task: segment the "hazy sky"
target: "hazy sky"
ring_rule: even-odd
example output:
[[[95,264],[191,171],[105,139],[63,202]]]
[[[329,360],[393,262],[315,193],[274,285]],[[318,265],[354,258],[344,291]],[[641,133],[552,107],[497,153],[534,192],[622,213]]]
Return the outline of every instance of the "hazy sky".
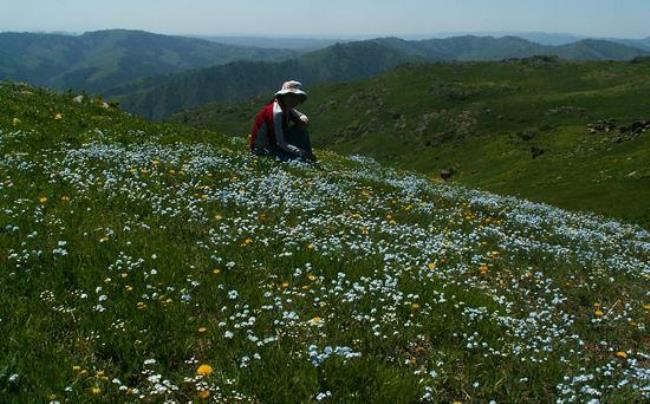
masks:
[[[478,31],[537,31],[571,33],[593,36],[642,37],[650,36],[650,0],[320,0],[316,1],[266,0],[58,0],[0,0],[0,31],[69,31],[76,32],[112,28],[139,29],[161,33],[190,34],[312,35],[349,36],[357,34],[388,35]]]

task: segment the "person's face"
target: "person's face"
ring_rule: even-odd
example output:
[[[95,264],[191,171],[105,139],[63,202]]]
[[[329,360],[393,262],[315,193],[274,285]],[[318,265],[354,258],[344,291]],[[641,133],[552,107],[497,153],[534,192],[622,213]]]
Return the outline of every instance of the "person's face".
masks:
[[[283,100],[286,107],[289,108],[293,108],[297,107],[300,103],[301,99],[298,95],[289,93],[285,95]]]

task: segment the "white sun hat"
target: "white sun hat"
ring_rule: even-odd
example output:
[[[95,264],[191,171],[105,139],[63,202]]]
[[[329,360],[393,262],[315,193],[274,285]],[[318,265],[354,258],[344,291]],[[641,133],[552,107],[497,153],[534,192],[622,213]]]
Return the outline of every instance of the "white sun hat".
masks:
[[[298,81],[292,80],[283,83],[281,90],[275,93],[276,96],[279,96],[291,93],[301,96],[304,102],[308,97],[306,92],[302,88],[302,84]]]

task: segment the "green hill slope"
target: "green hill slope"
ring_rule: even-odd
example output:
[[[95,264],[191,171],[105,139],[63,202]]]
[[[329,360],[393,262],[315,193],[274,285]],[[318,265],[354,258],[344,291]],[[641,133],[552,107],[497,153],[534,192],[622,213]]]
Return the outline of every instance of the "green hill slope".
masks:
[[[442,39],[408,41],[397,38],[383,38],[339,44],[306,54],[295,60],[281,63],[237,63],[157,78],[136,83],[128,83],[105,94],[121,102],[124,108],[149,118],[162,119],[179,110],[199,106],[209,102],[241,100],[271,91],[289,77],[297,78],[307,85],[350,81],[373,76],[391,69],[400,64],[416,61],[495,60],[527,57],[535,55],[552,55],[573,60],[626,60],[648,54],[647,51],[606,41],[586,40],[563,46],[545,46],[514,37],[495,38],[489,37],[464,36]]]
[[[303,108],[311,117],[313,137],[317,145],[344,153],[363,153],[399,167],[413,169],[436,176],[444,169],[454,169],[454,180],[503,194],[517,195],[577,210],[590,210],[649,225],[650,216],[650,134],[631,127],[650,118],[650,107],[647,96],[650,92],[650,63],[643,61],[624,63],[606,62],[568,63],[546,58],[494,63],[477,63],[416,65],[400,68],[374,79],[354,83],[320,86],[309,89],[311,98]],[[172,119],[201,127],[212,128],[234,135],[247,135],[252,125],[252,119],[266,98],[259,98],[240,104],[214,104],[177,114]],[[612,119],[617,121],[591,133],[586,125]]]
[[[185,70],[227,63],[237,60],[259,60],[278,61],[294,57],[299,53],[286,50],[266,49],[220,44],[204,40],[155,34],[139,31],[108,30],[86,33],[79,36],[21,33],[0,33],[0,79],[20,80],[60,89],[71,89],[102,92],[126,82],[152,76],[175,73]]]
[[[552,207],[433,182],[419,175],[385,168],[367,158],[339,156],[320,151],[321,167],[252,158],[240,140],[173,124],[155,124],[132,118],[92,98],[79,101],[38,89],[5,83],[0,84],[0,311],[0,393],[7,402],[57,400],[62,402],[191,401],[311,402],[326,399],[336,402],[401,402],[598,400],[630,402],[648,401],[648,290],[650,279],[650,233],[595,216],[570,213]]]

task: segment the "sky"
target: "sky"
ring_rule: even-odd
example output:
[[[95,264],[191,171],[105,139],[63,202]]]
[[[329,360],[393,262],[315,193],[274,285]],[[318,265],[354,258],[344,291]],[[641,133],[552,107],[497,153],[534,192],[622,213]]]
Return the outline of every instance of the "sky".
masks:
[[[349,37],[361,35],[423,35],[439,33],[504,31],[511,32],[541,32],[566,33],[599,37],[641,38],[650,36],[650,0],[349,0],[227,0],[18,0],[0,0],[0,31],[53,31],[80,32],[116,28],[137,29],[167,34],[283,36],[316,36]]]

